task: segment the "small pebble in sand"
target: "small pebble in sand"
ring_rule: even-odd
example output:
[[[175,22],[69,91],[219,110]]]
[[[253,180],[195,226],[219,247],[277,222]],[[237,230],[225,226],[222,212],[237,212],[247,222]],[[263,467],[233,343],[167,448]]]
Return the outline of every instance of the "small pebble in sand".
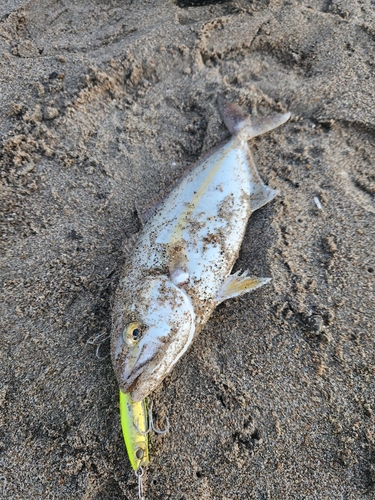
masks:
[[[58,109],[53,107],[48,106],[48,107],[45,108],[43,114],[43,118],[46,120],[51,120],[57,117],[59,113]]]
[[[314,201],[316,205],[319,210],[323,210],[322,204],[321,203],[318,197],[314,197]]]

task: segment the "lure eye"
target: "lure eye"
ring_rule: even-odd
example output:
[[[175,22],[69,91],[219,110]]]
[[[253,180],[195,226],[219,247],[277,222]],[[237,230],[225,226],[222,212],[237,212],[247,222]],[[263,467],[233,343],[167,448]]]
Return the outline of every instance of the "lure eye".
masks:
[[[127,324],[123,332],[123,338],[125,342],[129,345],[133,345],[139,341],[141,337],[141,327],[139,323],[137,322],[132,322],[128,324]]]

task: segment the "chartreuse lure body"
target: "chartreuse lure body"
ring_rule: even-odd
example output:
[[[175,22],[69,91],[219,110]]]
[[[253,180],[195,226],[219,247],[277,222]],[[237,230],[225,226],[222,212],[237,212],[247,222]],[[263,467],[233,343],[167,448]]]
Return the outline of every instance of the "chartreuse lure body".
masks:
[[[149,462],[148,439],[148,417],[146,400],[136,402],[132,400],[130,394],[126,394],[120,391],[120,411],[122,431],[127,451],[131,465],[134,471],[138,471],[142,467],[146,466]]]

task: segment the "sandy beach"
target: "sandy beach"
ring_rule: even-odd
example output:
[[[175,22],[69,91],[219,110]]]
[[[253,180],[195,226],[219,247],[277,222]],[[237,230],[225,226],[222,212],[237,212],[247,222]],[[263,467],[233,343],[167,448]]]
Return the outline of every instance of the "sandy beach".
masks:
[[[258,169],[265,182],[280,193],[272,202],[252,215],[235,269],[247,269],[255,276],[270,276],[273,281],[253,293],[220,304],[196,341],[152,396],[156,424],[162,426],[167,415],[172,426],[168,435],[151,437],[151,462],[145,480],[146,500],[375,500],[375,3],[371,0],[246,0],[214,2],[151,0],[2,0],[0,7],[0,197],[1,201],[0,498],[12,500],[137,500],[137,481],[129,465],[120,428],[117,385],[108,354],[113,297],[126,256],[126,241],[141,228],[138,213],[152,200],[162,197],[193,162],[229,135],[218,113],[217,96],[224,96],[255,116],[291,111],[289,122],[250,143]]]

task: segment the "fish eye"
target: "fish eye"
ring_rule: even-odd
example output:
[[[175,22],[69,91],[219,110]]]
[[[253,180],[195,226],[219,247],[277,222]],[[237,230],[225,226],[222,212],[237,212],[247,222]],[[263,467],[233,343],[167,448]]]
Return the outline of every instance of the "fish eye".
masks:
[[[135,328],[132,332],[132,336],[134,341],[135,341],[139,340],[140,332],[141,331],[137,328]]]
[[[133,345],[139,341],[141,337],[141,325],[137,322],[131,322],[125,326],[123,333],[123,338],[125,342],[129,345]]]

